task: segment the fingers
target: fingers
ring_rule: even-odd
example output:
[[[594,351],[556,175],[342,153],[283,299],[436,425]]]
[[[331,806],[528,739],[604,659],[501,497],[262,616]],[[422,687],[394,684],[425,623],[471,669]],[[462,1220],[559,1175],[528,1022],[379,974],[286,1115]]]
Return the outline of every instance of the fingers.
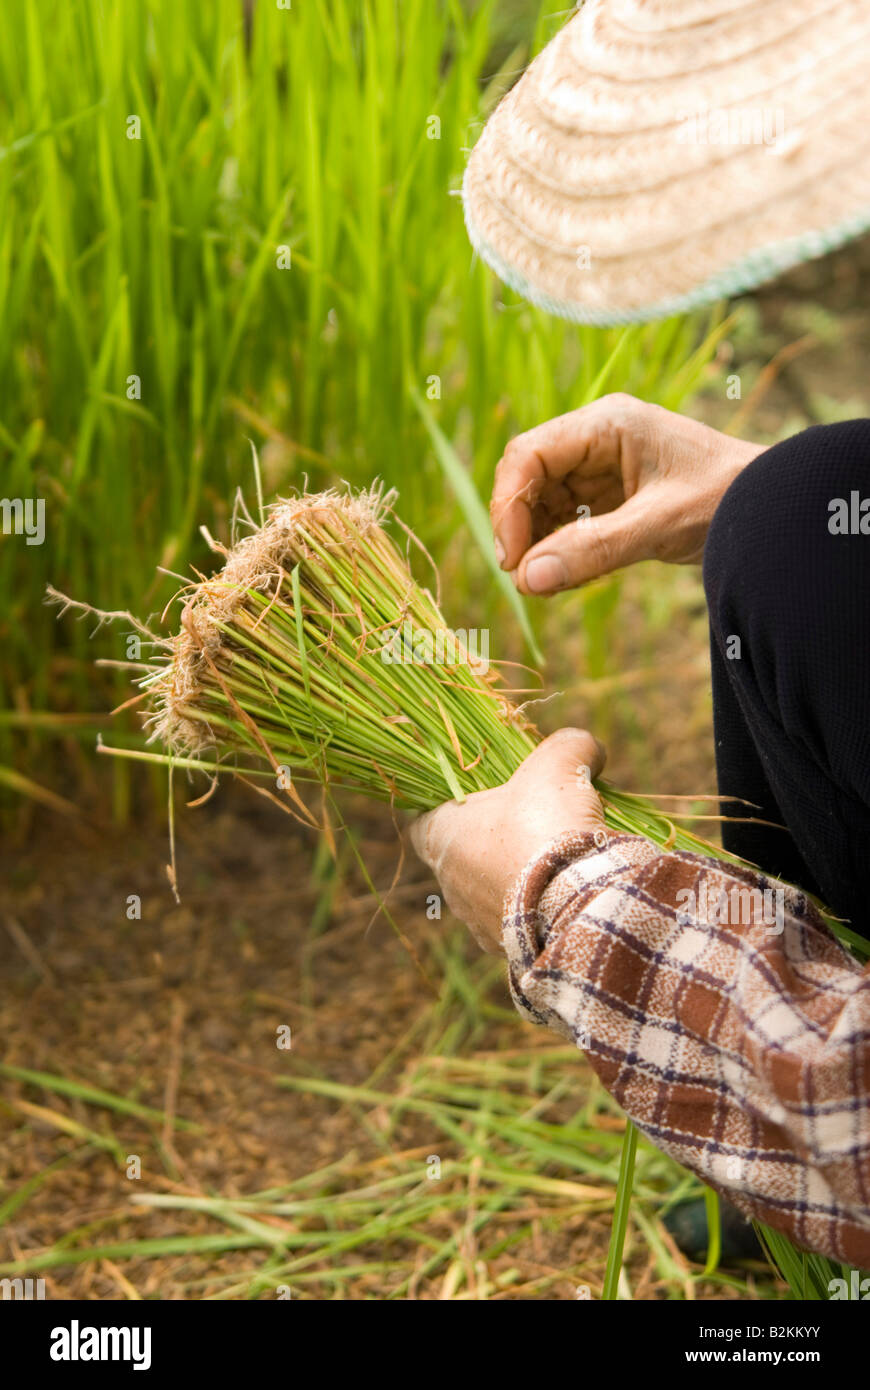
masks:
[[[588,786],[590,800],[597,803],[597,795],[590,784],[603,770],[606,758],[604,746],[588,731],[566,727],[544,739],[523,762],[508,784],[514,792],[522,793],[525,787],[546,787],[548,796],[569,787],[584,793]],[[486,803],[496,792],[473,793],[463,804],[452,801],[418,817],[410,826],[410,837],[416,853],[438,876],[452,844],[458,839],[464,843],[481,805]]]
[[[480,842],[480,827],[475,827],[474,808],[465,803],[448,802],[416,819],[410,827],[410,836],[416,852],[432,871],[438,882],[449,911],[459,920],[466,923],[479,946],[485,951],[499,951],[501,938],[489,930],[489,918],[493,917],[497,927],[499,919],[498,909],[484,889],[482,896],[473,863],[467,857],[475,845],[475,828]],[[485,845],[479,844],[480,855],[485,854]],[[468,798],[473,804],[476,797],[488,795],[484,793]],[[471,825],[468,817],[471,808]]]
[[[543,846],[565,832],[606,831],[603,806],[592,783],[604,766],[605,750],[589,732],[576,729],[563,729],[542,742],[526,759],[506,785],[470,795],[464,803],[448,802],[413,822],[410,832],[414,848],[437,878],[449,910],[470,926],[483,949],[501,949],[500,922],[506,896],[521,870]]]
[[[438,819],[443,812],[449,812],[449,803],[430,812],[421,815],[410,825],[410,836],[412,844],[419,858],[429,867],[434,869],[439,844],[443,838],[439,831]]]
[[[410,831],[411,842],[420,859],[432,869],[436,877],[440,877],[442,866],[448,851],[457,834],[462,835],[462,825],[467,824],[469,813],[469,803],[484,794],[475,793],[462,804],[455,801],[446,802],[432,811],[421,815],[411,824]]]
[[[515,581],[520,591],[527,594],[546,595],[577,586],[652,555],[651,498],[648,492],[645,496],[635,495],[611,512],[581,518],[562,527],[528,549],[517,567]]]
[[[510,441],[497,468],[490,508],[499,562],[505,570],[515,570],[532,539],[532,507],[547,483],[555,481],[578,469],[589,468],[594,475],[619,469],[621,431],[643,404],[623,394],[607,395],[587,406],[548,421]]]
[[[554,793],[570,784],[582,788],[590,784],[602,772],[606,758],[606,749],[589,731],[573,728],[563,728],[542,741],[526,759],[510,781],[518,789],[525,782],[548,785]],[[577,769],[586,768],[588,776]],[[590,785],[592,796],[596,795]]]

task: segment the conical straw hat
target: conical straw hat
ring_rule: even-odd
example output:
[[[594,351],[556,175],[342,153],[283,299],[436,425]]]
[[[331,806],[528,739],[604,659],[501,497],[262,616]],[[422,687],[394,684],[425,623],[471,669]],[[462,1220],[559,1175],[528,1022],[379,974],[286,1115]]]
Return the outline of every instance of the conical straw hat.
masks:
[[[503,280],[546,310],[583,323],[612,324],[658,317],[747,290],[804,260],[823,254],[870,227],[870,0],[588,0],[535,60],[490,117],[470,158],[462,187],[466,220],[473,246]]]

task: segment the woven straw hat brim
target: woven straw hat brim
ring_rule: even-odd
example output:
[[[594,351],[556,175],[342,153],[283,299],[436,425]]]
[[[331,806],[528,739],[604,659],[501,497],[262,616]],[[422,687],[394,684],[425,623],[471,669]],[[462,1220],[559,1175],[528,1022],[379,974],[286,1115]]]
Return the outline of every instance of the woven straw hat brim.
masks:
[[[870,228],[870,3],[865,0],[589,0],[538,56],[492,114],[470,158],[462,187],[466,222],[473,246],[504,281],[549,311],[583,323],[613,324],[654,318],[745,291],[804,260],[823,254]]]

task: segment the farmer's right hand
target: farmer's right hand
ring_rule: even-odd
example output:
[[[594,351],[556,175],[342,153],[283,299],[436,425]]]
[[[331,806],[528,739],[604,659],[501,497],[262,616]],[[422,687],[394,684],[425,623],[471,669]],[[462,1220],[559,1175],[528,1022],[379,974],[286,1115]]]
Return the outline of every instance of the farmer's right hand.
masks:
[[[580,409],[548,421],[511,440],[498,466],[490,509],[499,562],[523,593],[547,595],[576,586],[638,560],[655,558],[681,564],[700,560],[708,528],[721,496],[740,471],[767,446],[734,439],[682,416],[624,394],[610,394]]]

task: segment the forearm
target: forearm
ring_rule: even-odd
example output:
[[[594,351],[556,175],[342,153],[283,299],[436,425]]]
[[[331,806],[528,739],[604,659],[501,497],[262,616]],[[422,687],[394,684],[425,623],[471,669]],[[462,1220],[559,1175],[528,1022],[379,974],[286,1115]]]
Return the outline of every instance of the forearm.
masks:
[[[514,1001],[522,1013],[574,1039],[586,1052],[600,1079],[651,1141],[726,1195],[745,1212],[786,1232],[799,1243],[860,1265],[870,1265],[870,977],[838,946],[807,899],[783,885],[700,856],[663,852],[639,837],[609,835],[606,849],[599,851],[590,835],[564,835],[527,866],[509,897],[503,924]]]

